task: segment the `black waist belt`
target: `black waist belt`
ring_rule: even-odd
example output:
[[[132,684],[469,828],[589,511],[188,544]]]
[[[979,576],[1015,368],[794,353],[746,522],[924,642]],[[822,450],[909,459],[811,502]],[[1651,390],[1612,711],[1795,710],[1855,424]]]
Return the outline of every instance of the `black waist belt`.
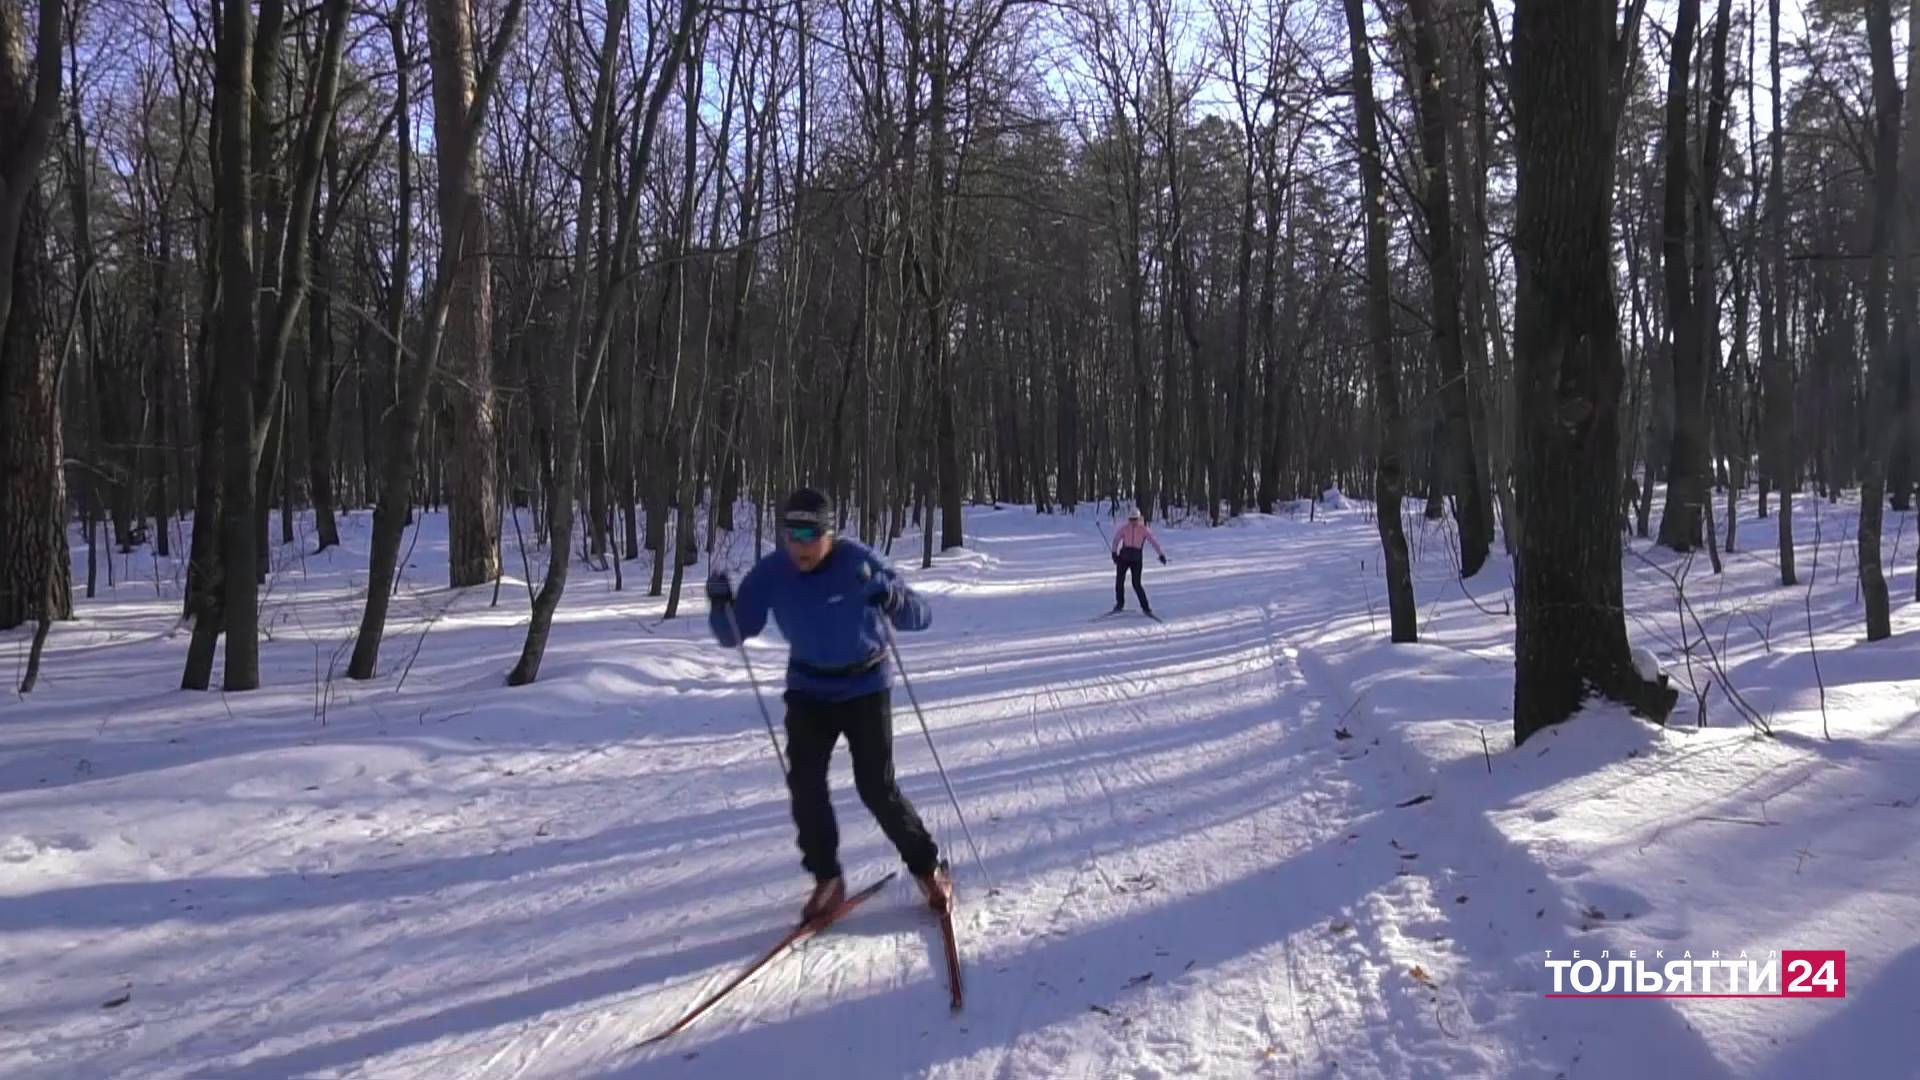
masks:
[[[864,675],[878,668],[885,662],[887,655],[885,650],[874,654],[862,661],[849,665],[830,667],[815,665],[791,658],[789,665],[791,669],[811,676],[829,678],[851,678]]]

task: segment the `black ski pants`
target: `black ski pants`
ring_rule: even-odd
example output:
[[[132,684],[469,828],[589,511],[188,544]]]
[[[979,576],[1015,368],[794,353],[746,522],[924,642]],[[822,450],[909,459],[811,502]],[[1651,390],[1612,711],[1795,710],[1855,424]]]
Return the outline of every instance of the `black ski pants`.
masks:
[[[937,845],[896,782],[892,754],[890,691],[883,691],[842,702],[823,702],[788,693],[785,697],[789,791],[803,867],[821,882],[842,874],[837,856],[839,836],[827,781],[834,746],[843,734],[847,739],[858,795],[913,874],[931,873],[939,859]]]
[[[1116,581],[1115,586],[1116,608],[1124,608],[1125,594],[1124,587],[1128,576],[1131,575],[1133,590],[1143,611],[1150,611],[1151,607],[1141,582],[1141,574],[1143,563],[1143,550],[1136,548],[1123,548],[1116,555]]]

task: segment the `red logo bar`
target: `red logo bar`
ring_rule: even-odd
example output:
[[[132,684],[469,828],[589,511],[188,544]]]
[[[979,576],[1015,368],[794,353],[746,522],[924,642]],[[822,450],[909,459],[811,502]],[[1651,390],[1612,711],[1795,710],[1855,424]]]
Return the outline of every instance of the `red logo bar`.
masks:
[[[1846,989],[1845,950],[1781,950],[1781,995],[1791,997],[1821,997],[1844,998]]]

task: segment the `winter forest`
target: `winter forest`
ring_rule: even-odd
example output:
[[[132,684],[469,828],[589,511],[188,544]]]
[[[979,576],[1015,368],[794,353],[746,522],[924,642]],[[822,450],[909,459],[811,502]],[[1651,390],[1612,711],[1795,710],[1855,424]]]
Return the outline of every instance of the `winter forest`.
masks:
[[[424,730],[419,768],[372,755],[344,783],[389,828],[416,795],[452,822],[523,820],[453,794],[486,774],[663,770],[651,801],[621,811],[661,851],[706,850],[667,822],[682,809],[666,789],[702,767],[731,776],[728,805],[748,788],[769,883],[791,872],[784,796],[759,726],[784,654],[716,650],[700,581],[782,543],[784,495],[810,484],[831,497],[839,534],[861,539],[955,613],[905,654],[921,692],[893,697],[904,779],[928,813],[947,811],[940,762],[906,757],[932,716],[976,832],[1026,898],[965,927],[984,944],[1079,895],[1039,791],[1043,761],[1102,775],[1104,827],[1132,831],[1131,800],[1187,777],[1162,721],[1181,717],[1197,759],[1262,771],[1237,720],[1253,684],[1317,740],[1283,752],[1333,771],[1357,761],[1495,785],[1476,804],[1522,820],[1504,833],[1471,814],[1396,833],[1380,880],[1314,897],[1316,922],[1238,945],[1188,927],[1231,924],[1264,900],[1219,889],[1152,910],[1236,991],[1211,1001],[1274,1000],[1263,948],[1405,888],[1445,843],[1462,863],[1559,843],[1529,801],[1584,782],[1568,761],[1527,766],[1513,752],[1545,734],[1614,769],[1676,753],[1681,728],[1746,739],[1752,755],[1876,778],[1910,823],[1920,599],[1920,6],[1891,0],[0,0],[0,805],[58,824],[62,785],[160,784],[189,791],[212,765],[179,746],[212,722],[243,724],[247,753],[305,761],[314,740]],[[652,933],[700,941],[436,1019],[316,1043],[288,1033],[277,1057],[206,1043],[213,1029],[125,1037],[87,997],[74,1042],[27,1037],[30,1014],[0,1012],[0,1068],[228,1064],[246,1075],[308,1075],[358,1062],[383,1075],[522,1075],[481,1036],[558,1015],[553,1076],[605,1066],[579,1012],[608,994],[646,993],[649,1026],[753,948],[728,922],[702,939],[646,877]],[[1834,1018],[1777,1058],[1732,1055],[1674,1012],[1644,1044],[1684,1048],[1655,1067],[1626,1041],[1489,1050],[1545,1025],[1538,1002],[1483,1010],[1466,973],[1388,942],[1289,967],[1346,993],[1352,1041],[1339,1075],[1549,1075],[1586,1055],[1672,1075],[1795,1075],[1841,1043],[1892,1048],[1898,1018],[1886,1004]],[[1024,1002],[929,1060],[906,1035],[872,1074],[1089,1075],[1152,1059],[1171,1073],[1235,1074],[1224,1058],[1157,1058],[1105,1005]],[[1291,772],[1192,781],[1178,831],[1143,844],[1285,819],[1329,838],[1374,811],[1410,820],[1400,779],[1307,789],[1284,810]],[[1141,632],[1073,629],[1035,591],[1081,589],[1103,611],[1106,566],[1095,547],[1137,506],[1174,558],[1148,575],[1165,608],[1186,612]],[[748,1019],[697,1066],[723,1075],[871,1018],[841,1004],[777,1038]],[[1906,900],[1857,916],[1855,979],[1909,1003],[1920,992],[1920,950],[1872,952]],[[0,826],[0,860],[105,859],[108,825]],[[129,933],[157,902],[96,869],[34,880]],[[1597,895],[1571,892],[1553,946],[1669,896],[1625,870]],[[272,900],[273,861],[219,870],[235,912],[313,918],[307,901]],[[0,887],[0,940],[32,941],[55,895]],[[278,766],[260,797],[331,791],[349,757]],[[1248,1052],[1299,1076],[1305,1029],[1263,1015]],[[1163,980],[1132,992],[1189,1050],[1191,995]],[[1757,889],[1733,872],[1717,899],[1672,897],[1739,926]],[[1134,671],[1071,689],[1103,649],[1146,648]],[[1500,884],[1527,932],[1544,869]],[[1038,756],[1032,773],[995,772],[1009,724]],[[112,998],[156,953],[98,961]],[[1865,862],[1851,886],[1883,897],[1907,888]],[[1097,968],[1118,946],[1097,936],[1065,955]],[[432,868],[434,888],[479,889],[483,874]],[[1705,813],[1677,788],[1648,821]],[[585,826],[553,824],[598,859],[614,856]],[[1599,707],[1640,719],[1565,735]],[[1386,1009],[1393,1034],[1358,1035],[1367,1008]],[[1732,1034],[1772,1031],[1772,1014],[1740,1013]],[[1405,1000],[1354,973],[1385,963]],[[458,1045],[443,1073],[414,1044]],[[1165,882],[1183,853],[1135,869]]]
[[[1890,633],[1879,507],[1907,510],[1916,481],[1915,312],[1902,158],[1916,143],[1900,90],[1920,51],[1895,56],[1891,0],[1811,3],[1783,29],[1780,2],[1611,6],[1313,2],[663,5],[479,3],[198,5],[46,0],[32,13],[4,4],[6,164],[5,470],[0,628],[64,618],[132,546],[189,552],[182,686],[206,689],[223,639],[225,690],[256,686],[259,595],[275,544],[329,548],[342,509],[374,507],[369,581],[392,581],[415,507],[446,508],[448,584],[493,584],[529,543],[613,567],[623,586],[679,597],[683,567],[741,523],[735,506],[816,479],[865,535],[889,540],[928,514],[921,557],[961,544],[962,506],[989,500],[1051,508],[1124,498],[1160,517],[1211,522],[1335,486],[1378,503],[1395,641],[1416,638],[1401,504],[1455,519],[1460,574],[1475,576],[1495,542],[1554,565],[1521,574],[1520,725],[1564,718],[1586,683],[1662,714],[1661,695],[1634,687],[1616,617],[1616,526],[1645,536],[1659,487],[1658,541],[1675,550],[1778,544],[1782,585],[1795,583],[1793,498],[1863,491],[1859,570],[1868,636]],[[510,682],[535,680],[572,560],[551,559]],[[348,670],[358,680],[379,672],[389,591],[369,589]],[[1775,536],[1737,536],[1742,496],[1779,506]],[[61,547],[76,516],[88,551],[86,581],[74,580]],[[1529,617],[1566,603],[1589,614]]]

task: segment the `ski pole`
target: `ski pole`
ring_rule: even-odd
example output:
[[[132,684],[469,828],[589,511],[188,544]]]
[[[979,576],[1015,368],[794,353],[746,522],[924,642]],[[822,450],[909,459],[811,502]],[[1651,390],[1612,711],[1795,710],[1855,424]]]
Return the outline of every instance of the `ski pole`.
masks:
[[[940,758],[930,730],[903,662],[890,616],[883,611],[881,617],[891,655],[911,703],[928,745],[977,867],[986,881],[990,892],[998,891],[974,841],[952,784]],[[862,578],[866,580],[872,578],[871,566],[863,567]]]
[[[760,710],[784,778],[788,777],[789,771],[784,755],[779,746],[778,739],[749,655],[730,600],[723,604],[739,650],[745,665],[755,698]]]
[[[997,890],[974,841],[953,787],[941,761],[928,725],[903,663],[891,621],[883,615],[889,646],[896,668],[899,672],[934,760],[976,864],[992,893]]]

